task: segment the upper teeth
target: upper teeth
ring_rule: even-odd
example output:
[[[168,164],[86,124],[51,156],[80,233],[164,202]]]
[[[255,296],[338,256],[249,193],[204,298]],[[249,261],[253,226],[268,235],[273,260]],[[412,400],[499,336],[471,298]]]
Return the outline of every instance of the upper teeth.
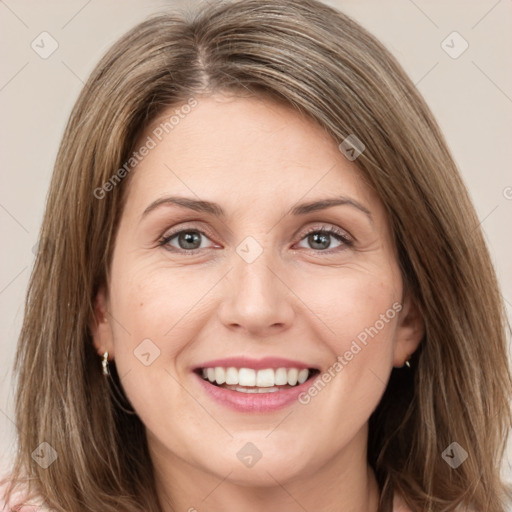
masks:
[[[213,368],[203,368],[202,373],[203,377],[213,383],[221,384],[247,386],[260,387],[272,387],[276,385],[292,385],[301,384],[306,381],[309,375],[309,369],[288,368],[268,369],[257,370],[249,368],[221,367],[215,367]]]

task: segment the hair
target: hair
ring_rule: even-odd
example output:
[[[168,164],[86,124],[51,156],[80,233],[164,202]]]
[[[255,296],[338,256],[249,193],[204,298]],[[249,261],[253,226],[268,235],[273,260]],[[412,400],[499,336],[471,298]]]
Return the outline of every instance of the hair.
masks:
[[[424,318],[425,334],[411,361],[411,369],[394,369],[381,401],[369,420],[368,461],[375,472],[380,490],[379,512],[390,512],[394,494],[399,493],[412,511],[451,511],[462,505],[493,512],[504,512],[511,491],[500,477],[500,467],[512,421],[508,402],[512,394],[512,381],[506,351],[508,326],[498,284],[473,206],[439,128],[423,98],[392,55],[372,35],[345,14],[314,0],[243,0],[204,7],[194,15],[166,13],[155,15],[133,28],[110,48],[91,74],[72,111],[57,157],[40,234],[40,242],[26,297],[25,312],[15,360],[18,448],[11,481],[26,485],[56,511],[161,512],[155,489],[154,476],[142,421],[119,403],[129,404],[112,364],[112,379],[104,379],[90,330],[94,315],[94,299],[100,286],[108,283],[109,269],[128,179],[120,180],[99,200],[96,193],[128,161],[143,130],[165,110],[220,91],[278,101],[318,124],[338,144],[353,133],[366,147],[356,161],[361,177],[375,190],[387,211],[404,285]],[[58,452],[58,460],[45,470],[33,461],[30,454],[44,440]],[[454,440],[468,452],[468,458],[455,470],[442,459],[443,452]],[[112,385],[119,387],[120,400],[116,400]]]

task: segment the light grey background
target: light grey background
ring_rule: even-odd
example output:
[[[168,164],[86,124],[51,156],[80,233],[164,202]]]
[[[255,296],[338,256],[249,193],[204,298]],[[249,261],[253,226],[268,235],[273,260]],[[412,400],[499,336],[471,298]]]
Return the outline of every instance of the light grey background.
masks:
[[[36,243],[53,164],[68,115],[85,80],[107,48],[128,29],[154,12],[196,5],[195,1],[76,0],[35,2],[27,0],[0,0],[0,97],[1,119],[0,237],[2,249],[0,271],[0,469],[7,468],[14,444],[13,403],[11,372],[17,338],[22,320],[24,296],[34,257],[32,250]],[[509,314],[512,308],[512,282],[510,221],[512,212],[512,176],[509,169],[512,158],[512,4],[511,0],[450,1],[402,0],[331,0],[326,2],[351,15],[381,40],[399,60],[428,102],[444,133],[472,196],[494,260]],[[46,30],[58,44],[57,50],[44,60],[31,46],[32,41],[39,52],[49,51],[51,42],[49,36],[39,36]],[[510,447],[504,469],[507,479],[512,480]],[[466,40],[469,47],[457,58],[452,58],[441,46],[453,54],[461,51]],[[464,40],[451,34],[456,30]]]

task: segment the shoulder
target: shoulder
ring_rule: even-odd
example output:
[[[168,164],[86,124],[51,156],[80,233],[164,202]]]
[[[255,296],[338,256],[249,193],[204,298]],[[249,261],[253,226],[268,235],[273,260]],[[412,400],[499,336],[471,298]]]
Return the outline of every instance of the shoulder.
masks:
[[[19,486],[15,487],[8,499],[7,492],[9,490],[10,480],[8,476],[0,477],[0,512],[11,512],[15,510],[18,512],[50,512],[50,509],[42,507],[42,501],[33,499],[29,501],[27,498],[26,489],[22,488]]]

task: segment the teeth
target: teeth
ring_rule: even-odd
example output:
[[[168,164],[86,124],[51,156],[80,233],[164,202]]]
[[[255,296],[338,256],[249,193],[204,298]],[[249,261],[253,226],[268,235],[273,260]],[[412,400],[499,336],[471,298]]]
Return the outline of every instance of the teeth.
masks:
[[[249,392],[260,392],[258,388],[265,388],[264,392],[271,392],[275,386],[293,386],[304,383],[308,379],[310,372],[308,369],[286,368],[256,370],[251,368],[219,367],[202,369],[203,378],[219,385],[225,384],[225,387],[234,388],[244,386],[243,390]],[[255,388],[251,390],[247,390],[247,388]]]
[[[281,391],[282,390],[278,387],[269,387],[261,388],[255,387],[251,388],[251,387],[229,386],[226,386],[227,390],[228,389],[245,393],[268,393]]]
[[[254,387],[256,384],[256,372],[254,369],[242,368],[238,370],[238,384],[241,386],[249,386]]]
[[[256,382],[256,386],[261,387],[270,387],[274,386],[275,382],[274,369],[265,369],[257,371]]]
[[[294,368],[288,370],[288,384],[292,386],[296,384],[297,383],[298,375],[298,370]]]
[[[220,367],[216,367],[215,370],[215,380],[218,384],[222,384],[225,382],[226,378],[226,373],[224,368]],[[211,379],[212,381],[214,380],[212,379]]]
[[[304,383],[307,379],[309,375],[309,370],[305,369],[301,369],[298,373],[298,380],[299,384],[300,384]]]
[[[234,385],[239,383],[239,374],[237,369],[233,367],[229,367],[226,371],[226,384],[230,385]]]
[[[275,372],[275,384],[278,385],[285,385],[288,383],[287,370],[286,368],[278,368]]]

